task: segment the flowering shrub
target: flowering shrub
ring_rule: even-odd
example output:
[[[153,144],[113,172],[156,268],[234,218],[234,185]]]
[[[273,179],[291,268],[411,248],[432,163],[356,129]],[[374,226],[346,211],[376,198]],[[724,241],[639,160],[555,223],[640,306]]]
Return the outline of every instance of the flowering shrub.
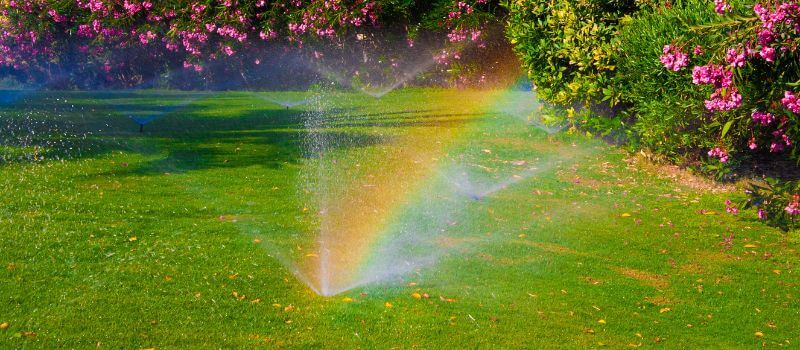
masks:
[[[748,199],[740,205],[746,209],[755,209],[759,219],[788,230],[797,228],[797,220],[800,213],[800,182],[796,181],[784,182],[773,179],[768,179],[762,184],[752,184],[747,191]]]
[[[369,28],[379,25],[404,25],[410,22],[419,24],[408,31],[409,46],[420,28],[445,32],[450,43],[473,43],[483,45],[483,27],[491,23],[491,14],[498,4],[483,0],[446,1],[416,5],[388,0],[220,0],[209,1],[189,0],[154,1],[150,0],[88,0],[68,1],[46,0],[8,0],[0,2],[0,66],[6,66],[4,70],[32,75],[38,72],[49,74],[45,79],[54,80],[59,71],[81,70],[76,76],[99,75],[108,81],[129,79],[151,69],[150,75],[156,75],[166,66],[175,66],[201,73],[208,68],[209,62],[246,53],[252,49],[273,43],[302,47],[311,43],[333,47],[340,46],[343,39],[369,32]],[[450,13],[444,17],[431,17],[430,13]],[[447,49],[450,54],[460,52],[456,49]]]

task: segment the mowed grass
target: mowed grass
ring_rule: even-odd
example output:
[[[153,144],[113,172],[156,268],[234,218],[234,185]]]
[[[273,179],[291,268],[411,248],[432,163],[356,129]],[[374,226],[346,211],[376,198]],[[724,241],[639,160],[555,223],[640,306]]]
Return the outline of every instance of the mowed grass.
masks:
[[[0,348],[156,348],[424,348],[627,348],[631,347],[710,348],[797,347],[800,341],[797,325],[800,316],[797,238],[759,223],[752,213],[726,215],[723,200],[739,196],[698,182],[688,185],[662,168],[640,165],[617,148],[578,135],[549,135],[501,112],[502,92],[414,89],[393,92],[380,100],[356,93],[328,92],[311,104],[286,109],[246,91],[207,94],[159,91],[107,93],[32,93],[1,108],[4,161],[0,168]],[[441,240],[449,249],[436,263],[383,283],[366,285],[329,298],[316,295],[279,262],[278,255],[302,256],[316,237],[315,195],[304,187],[320,161],[308,153],[306,118],[315,111],[325,111],[326,124],[318,130],[331,140],[325,156],[377,173],[391,161],[392,148],[409,143],[402,138],[449,133],[440,153],[429,162],[460,160],[490,172],[510,175],[521,160],[542,170],[478,201],[467,201]],[[132,113],[162,116],[145,126],[143,134],[127,116]],[[282,93],[282,98],[305,99],[306,93]],[[29,142],[13,142],[35,131]]]

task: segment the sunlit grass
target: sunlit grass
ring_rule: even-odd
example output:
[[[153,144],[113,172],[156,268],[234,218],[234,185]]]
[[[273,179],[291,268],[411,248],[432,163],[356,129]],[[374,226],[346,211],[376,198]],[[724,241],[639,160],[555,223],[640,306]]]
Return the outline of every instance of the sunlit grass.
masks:
[[[550,136],[493,106],[496,93],[429,89],[396,91],[379,99],[356,93],[326,92],[327,100],[287,109],[247,91],[209,94],[149,91],[119,94],[45,92],[1,109],[0,116],[49,118],[39,138],[59,138],[65,131],[47,133],[47,125],[66,125],[73,151],[61,150],[61,160],[18,158],[41,139],[19,146],[7,142],[0,151],[18,152],[0,167],[0,325],[0,348],[250,348],[258,346],[316,348],[549,348],[635,347],[660,344],[670,348],[796,346],[800,314],[796,243],[747,214],[725,215],[723,200],[736,194],[687,187],[658,171],[641,169],[621,151],[598,141],[571,135]],[[478,201],[465,203],[439,239],[446,252],[435,263],[382,283],[365,285],[332,297],[318,296],[286,268],[285,262],[312,253],[319,218],[314,209],[315,196],[303,187],[315,159],[305,153],[304,111],[331,110],[325,131],[346,140],[325,156],[347,164],[361,161],[365,173],[391,169],[394,174],[425,177],[428,172],[401,162],[383,169],[381,152],[403,152],[421,146],[431,163],[458,160],[492,174],[513,174],[517,160],[542,170]],[[129,116],[131,110],[155,112],[197,98],[139,129]],[[443,145],[434,145],[442,124],[458,132]],[[436,185],[421,185],[422,193],[436,192]]]

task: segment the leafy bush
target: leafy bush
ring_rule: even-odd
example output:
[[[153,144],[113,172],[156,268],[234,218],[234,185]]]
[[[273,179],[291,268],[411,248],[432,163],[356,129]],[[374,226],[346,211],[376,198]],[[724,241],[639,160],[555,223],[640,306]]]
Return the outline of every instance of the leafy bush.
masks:
[[[615,43],[612,39],[616,35],[618,23],[622,17],[634,12],[638,7],[635,0],[517,0],[504,3],[509,11],[506,33],[537,89],[538,96],[549,102],[561,105],[572,105],[576,103],[588,104],[604,99],[615,102],[617,95],[611,83],[616,66],[614,59]]]
[[[796,181],[791,181],[783,182],[773,179],[768,179],[762,184],[752,184],[747,191],[748,199],[741,205],[745,209],[756,209],[758,212],[759,219],[770,222],[769,223],[787,230],[793,229],[798,227],[794,217],[800,213],[800,182]]]

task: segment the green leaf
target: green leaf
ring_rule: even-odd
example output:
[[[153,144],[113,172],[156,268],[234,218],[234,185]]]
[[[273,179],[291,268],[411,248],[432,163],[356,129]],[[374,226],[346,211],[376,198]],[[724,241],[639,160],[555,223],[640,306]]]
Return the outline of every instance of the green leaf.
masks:
[[[728,132],[734,121],[735,120],[729,120],[724,126],[721,135],[722,138],[724,138]]]

